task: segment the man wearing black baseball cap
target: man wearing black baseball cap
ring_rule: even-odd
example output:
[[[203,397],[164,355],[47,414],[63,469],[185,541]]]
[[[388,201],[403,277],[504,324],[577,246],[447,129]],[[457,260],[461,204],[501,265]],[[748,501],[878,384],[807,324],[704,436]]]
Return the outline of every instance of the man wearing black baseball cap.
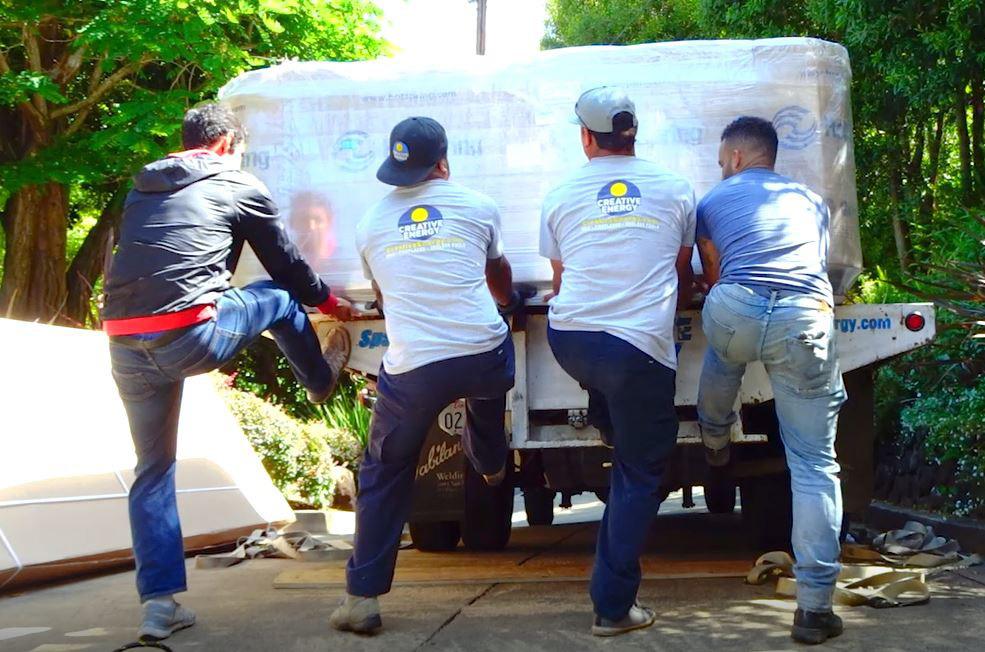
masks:
[[[508,449],[504,426],[505,398],[514,381],[514,353],[512,340],[502,314],[516,308],[522,301],[512,287],[512,268],[503,253],[499,210],[490,198],[449,181],[446,132],[438,122],[427,117],[411,117],[399,123],[391,132],[389,154],[376,176],[396,188],[368,211],[356,228],[356,242],[366,277],[372,281],[379,304],[385,311],[389,345],[380,370],[368,447],[359,472],[355,546],[347,568],[347,597],[331,617],[331,626],[344,631],[371,632],[382,626],[377,596],[390,591],[400,536],[410,510],[417,461],[429,429],[442,410],[456,399],[467,398],[467,421],[462,443],[466,456],[490,486],[500,485],[505,478]]]
[[[676,443],[678,424],[674,403],[677,360],[673,332],[680,277],[686,290],[690,284],[690,262],[695,230],[695,200],[691,185],[684,179],[634,155],[638,121],[635,106],[623,89],[602,86],[585,92],[576,103],[574,121],[581,126],[581,141],[588,163],[548,195],[543,204],[540,250],[553,263],[555,296],[550,302],[548,340],[559,365],[589,391],[589,420],[613,448],[609,498],[600,529],[590,590],[595,612],[592,634],[608,637],[654,624],[654,611],[636,602],[641,576],[639,556],[661,501],[661,483],[666,462]]]

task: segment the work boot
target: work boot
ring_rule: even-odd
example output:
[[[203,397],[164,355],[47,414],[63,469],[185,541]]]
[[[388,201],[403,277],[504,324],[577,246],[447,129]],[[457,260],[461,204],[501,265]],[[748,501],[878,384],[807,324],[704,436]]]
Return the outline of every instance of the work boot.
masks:
[[[351,342],[348,332],[341,326],[333,329],[328,333],[322,354],[332,373],[332,381],[327,389],[321,392],[315,392],[309,389],[307,391],[308,400],[313,403],[323,403],[331,397],[339,381],[341,372],[349,358],[351,350]]]
[[[491,487],[499,487],[503,482],[506,475],[506,466],[505,463],[501,470],[494,474],[487,475],[483,473],[483,477],[487,485]]]
[[[843,633],[843,624],[842,619],[831,611],[823,612],[808,611],[798,608],[795,613],[791,635],[794,640],[801,643],[813,645],[822,643],[831,638],[837,637]]]
[[[363,634],[371,634],[382,627],[378,598],[374,597],[365,597],[348,595],[330,616],[330,625],[335,629],[341,631],[348,631]]]
[[[591,631],[592,635],[602,637],[609,637],[648,627],[655,623],[655,612],[650,608],[635,602],[625,617],[617,621],[609,620],[596,615]]]
[[[143,611],[142,622],[138,631],[138,639],[162,640],[167,638],[177,631],[190,627],[195,624],[196,618],[193,611],[182,606],[169,596],[164,598],[156,598],[146,601],[142,607]]]

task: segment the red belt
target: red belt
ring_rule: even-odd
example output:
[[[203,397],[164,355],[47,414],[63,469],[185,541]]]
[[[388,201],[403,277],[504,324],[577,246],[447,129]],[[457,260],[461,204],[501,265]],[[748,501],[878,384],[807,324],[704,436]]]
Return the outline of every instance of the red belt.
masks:
[[[123,319],[107,320],[103,321],[103,330],[110,336],[121,336],[151,333],[174,330],[198,324],[213,319],[216,314],[216,309],[214,304],[194,306],[181,311],[156,315]]]

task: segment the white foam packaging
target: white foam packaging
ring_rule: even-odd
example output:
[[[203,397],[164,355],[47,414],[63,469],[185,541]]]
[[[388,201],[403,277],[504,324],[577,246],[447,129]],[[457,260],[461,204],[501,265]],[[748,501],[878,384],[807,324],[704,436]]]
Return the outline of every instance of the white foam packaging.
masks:
[[[375,170],[387,155],[389,131],[398,121],[416,114],[435,118],[447,128],[452,179],[494,197],[502,210],[505,248],[518,281],[547,283],[551,267],[537,252],[541,200],[552,187],[585,162],[577,127],[569,121],[580,92],[603,84],[625,87],[637,106],[640,124],[637,154],[691,179],[699,199],[720,180],[717,151],[722,129],[740,114],[771,118],[781,136],[777,170],[804,183],[824,197],[831,210],[829,271],[837,295],[843,296],[861,269],[850,94],[851,73],[847,51],[840,45],[815,39],[787,38],[747,41],[694,41],[624,46],[594,46],[546,51],[524,58],[465,57],[442,61],[384,59],[368,62],[290,62],[242,74],[222,88],[219,96],[240,115],[250,135],[243,165],[267,184],[284,215],[286,226],[314,267],[337,293],[358,299],[370,297],[354,244],[354,228],[366,209],[391,189],[375,179]],[[247,251],[234,280],[241,284],[265,276],[254,256]]]

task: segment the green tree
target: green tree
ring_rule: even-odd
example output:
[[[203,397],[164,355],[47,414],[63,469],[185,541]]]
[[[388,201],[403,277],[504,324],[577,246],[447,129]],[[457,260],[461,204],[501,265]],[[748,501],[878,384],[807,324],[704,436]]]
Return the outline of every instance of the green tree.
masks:
[[[548,0],[549,20],[543,46],[547,48],[597,44],[629,44],[655,41],[699,38],[706,36],[701,19],[701,0]]]
[[[842,42],[850,52],[854,75],[853,98],[862,230],[866,257],[871,264],[897,260],[886,267],[892,277],[928,268],[938,247],[936,239],[964,209],[985,204],[985,88],[985,3],[980,0],[937,1],[911,0],[674,0],[641,3],[625,0],[552,0],[549,4],[549,38],[544,43],[551,46],[602,43],[626,43],[700,37],[727,38],[757,38],[787,36],[811,36]]]
[[[349,60],[376,57],[385,46],[377,36],[379,11],[372,2],[361,0],[21,0],[0,0],[0,206],[5,245],[0,302],[0,314],[18,318],[52,320],[83,325],[88,317],[91,292],[100,274],[109,236],[119,222],[129,176],[137,167],[177,146],[177,128],[185,108],[214,94],[218,87],[242,71],[287,58]],[[67,233],[88,208],[93,223],[70,261],[67,254]]]

